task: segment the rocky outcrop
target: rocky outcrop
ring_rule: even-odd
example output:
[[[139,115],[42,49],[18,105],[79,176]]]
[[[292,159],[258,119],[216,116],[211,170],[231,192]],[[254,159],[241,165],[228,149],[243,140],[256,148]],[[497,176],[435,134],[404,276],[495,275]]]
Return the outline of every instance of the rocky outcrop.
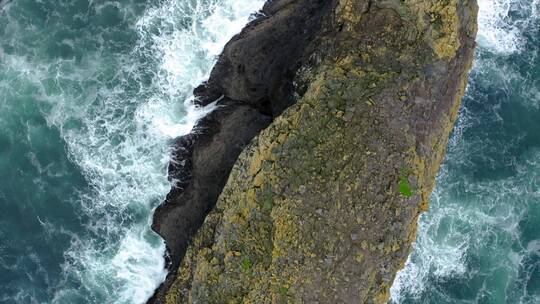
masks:
[[[204,105],[218,99],[218,109],[197,124],[194,134],[178,139],[175,160],[170,167],[170,176],[178,182],[164,204],[156,211],[153,228],[166,240],[171,257],[171,272],[150,303],[383,303],[387,301],[389,287],[410,252],[419,214],[426,210],[438,168],[443,157],[449,134],[455,121],[473,57],[477,7],[474,0],[275,0],[267,3],[258,18],[227,44],[208,82],[196,90],[199,103]]]

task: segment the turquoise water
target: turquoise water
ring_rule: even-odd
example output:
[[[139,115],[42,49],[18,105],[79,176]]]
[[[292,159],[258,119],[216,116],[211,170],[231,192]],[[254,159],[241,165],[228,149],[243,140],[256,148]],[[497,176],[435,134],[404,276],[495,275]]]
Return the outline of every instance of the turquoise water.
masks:
[[[447,156],[438,179],[438,185],[432,197],[430,211],[422,217],[416,245],[407,265],[399,275],[392,289],[393,303],[513,303],[540,304],[540,53],[540,2],[536,0],[480,0],[480,29],[478,38],[479,48],[458,124],[452,136]]]
[[[84,0],[4,0],[0,6],[0,211],[0,303],[143,303],[165,276],[162,241],[149,230],[151,212],[169,190],[166,174],[170,139],[189,131],[197,117],[205,113],[186,106],[193,87],[205,79],[223,45],[248,21],[249,15],[262,5],[262,0],[128,0],[124,1]],[[422,217],[417,242],[406,268],[400,273],[392,290],[393,302],[401,303],[540,303],[540,117],[539,0],[480,0],[481,11],[478,55],[463,108],[432,201],[430,212]]]
[[[247,22],[250,15],[262,5],[262,1],[177,0],[150,1],[142,0],[111,1],[95,0],[13,0],[0,3],[0,209],[0,303],[143,303],[164,279],[164,243],[149,229],[152,210],[162,201],[170,186],[166,177],[170,140],[189,131],[194,122],[204,111],[196,111],[187,105],[193,88],[206,78],[223,45]]]

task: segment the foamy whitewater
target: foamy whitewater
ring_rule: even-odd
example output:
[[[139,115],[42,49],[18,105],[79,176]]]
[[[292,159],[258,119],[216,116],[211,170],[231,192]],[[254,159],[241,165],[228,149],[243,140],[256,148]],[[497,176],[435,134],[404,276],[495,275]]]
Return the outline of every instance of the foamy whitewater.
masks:
[[[197,119],[211,109],[196,109],[189,105],[192,89],[207,78],[216,58],[227,41],[248,22],[250,15],[262,7],[263,1],[244,0],[90,1],[33,1],[18,0],[3,3],[0,13],[0,181],[0,204],[3,209],[0,222],[0,303],[144,303],[166,276],[163,256],[165,248],[163,241],[150,230],[152,211],[163,199],[170,187],[166,174],[171,139],[189,132]]]
[[[447,156],[437,180],[438,184],[431,199],[430,211],[421,217],[417,239],[414,249],[405,267],[398,275],[391,291],[392,303],[511,303],[540,304],[540,63],[538,51],[540,47],[540,2],[536,0],[479,0],[480,11],[479,16],[478,51],[460,117],[451,139]]]

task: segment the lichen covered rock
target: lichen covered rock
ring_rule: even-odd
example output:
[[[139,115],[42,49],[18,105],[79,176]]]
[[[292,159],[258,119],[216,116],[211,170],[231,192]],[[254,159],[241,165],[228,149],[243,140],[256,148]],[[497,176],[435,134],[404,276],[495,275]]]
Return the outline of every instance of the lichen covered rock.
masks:
[[[311,47],[310,60],[299,67],[294,78],[297,101],[282,113],[242,151],[214,208],[208,216],[186,253],[164,297],[165,303],[386,303],[395,274],[403,266],[415,237],[418,216],[428,208],[428,201],[450,132],[456,119],[473,55],[477,8],[475,1],[447,0],[336,0],[325,15]],[[298,1],[283,1],[281,8]]]

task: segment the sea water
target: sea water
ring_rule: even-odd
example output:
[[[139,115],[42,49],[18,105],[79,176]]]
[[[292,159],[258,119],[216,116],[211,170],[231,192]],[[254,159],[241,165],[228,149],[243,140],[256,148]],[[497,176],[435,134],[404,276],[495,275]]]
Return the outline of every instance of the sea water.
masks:
[[[152,211],[163,199],[170,187],[166,174],[171,140],[189,131],[204,109],[196,111],[189,104],[193,88],[205,80],[224,44],[247,23],[251,14],[263,6],[261,0],[134,0],[116,1],[94,0],[2,0],[0,4],[0,303],[144,303],[166,276],[163,256],[165,248],[163,241],[150,230]]]
[[[430,211],[421,217],[416,244],[404,270],[399,273],[392,289],[392,303],[483,303],[488,304],[509,303],[540,304],[540,52],[540,0],[480,0],[478,48],[472,73],[457,125],[452,135],[446,158],[437,180],[438,184],[431,199]]]

